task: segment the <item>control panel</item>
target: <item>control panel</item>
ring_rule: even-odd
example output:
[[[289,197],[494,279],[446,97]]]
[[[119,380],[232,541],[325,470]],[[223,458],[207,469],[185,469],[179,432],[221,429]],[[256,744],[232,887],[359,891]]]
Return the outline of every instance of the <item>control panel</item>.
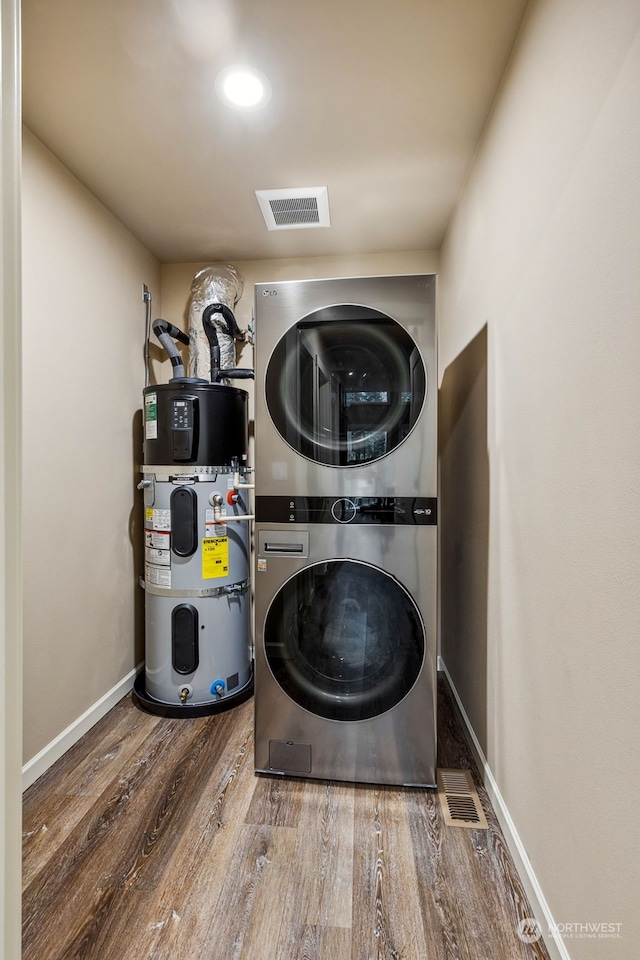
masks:
[[[259,496],[255,497],[255,513],[257,522],[292,523],[348,523],[386,525],[437,525],[437,498],[423,497],[311,497]]]
[[[185,397],[178,399],[173,399],[170,408],[172,447],[173,459],[177,461],[185,461],[193,458],[196,433],[197,397]]]

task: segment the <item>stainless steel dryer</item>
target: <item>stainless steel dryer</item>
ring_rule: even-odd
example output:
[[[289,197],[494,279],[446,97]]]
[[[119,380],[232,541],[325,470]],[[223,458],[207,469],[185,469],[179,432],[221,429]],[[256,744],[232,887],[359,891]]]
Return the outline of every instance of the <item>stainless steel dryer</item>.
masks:
[[[435,275],[282,282],[256,285],[256,455],[257,493],[264,495],[323,495],[357,492],[362,496],[398,493],[407,496],[436,495],[437,473],[436,439],[437,417],[437,379],[435,325]]]
[[[436,575],[437,470],[436,425],[435,279],[434,275],[262,284],[256,286],[256,648],[255,653],[256,771],[351,781],[431,786],[435,783]]]

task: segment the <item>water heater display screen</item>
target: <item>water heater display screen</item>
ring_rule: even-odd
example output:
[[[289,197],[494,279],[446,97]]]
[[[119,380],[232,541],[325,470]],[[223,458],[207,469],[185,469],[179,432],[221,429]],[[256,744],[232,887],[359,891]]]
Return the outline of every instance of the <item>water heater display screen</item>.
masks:
[[[191,402],[184,400],[175,400],[173,404],[173,421],[172,425],[174,429],[187,428],[192,426],[193,417],[192,414],[193,410]]]

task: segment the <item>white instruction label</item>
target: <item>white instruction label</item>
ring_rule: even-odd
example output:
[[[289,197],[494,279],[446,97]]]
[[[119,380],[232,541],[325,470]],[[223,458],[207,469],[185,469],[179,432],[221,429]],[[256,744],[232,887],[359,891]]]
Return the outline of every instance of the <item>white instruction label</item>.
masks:
[[[150,508],[146,510],[145,521],[145,561],[147,573],[146,577],[150,583],[161,586],[169,587],[171,579],[170,568],[171,564],[170,541],[170,531],[166,528],[167,522],[170,527],[170,510],[155,510]],[[165,571],[161,573],[161,569]]]
[[[169,588],[171,587],[171,571],[170,567],[162,566],[157,566],[145,563],[145,579],[147,583],[155,586]]]
[[[170,531],[171,527],[171,518],[169,509],[163,509],[147,508],[145,512],[145,530],[162,531]]]
[[[157,393],[153,392],[146,395],[144,399],[145,439],[157,439],[158,434],[157,425]]]
[[[170,554],[169,550],[164,550],[147,547],[145,549],[145,561],[150,564],[170,567]]]
[[[155,531],[152,529],[145,529],[145,543],[146,547],[164,551],[168,551],[170,548],[170,533],[167,531]]]

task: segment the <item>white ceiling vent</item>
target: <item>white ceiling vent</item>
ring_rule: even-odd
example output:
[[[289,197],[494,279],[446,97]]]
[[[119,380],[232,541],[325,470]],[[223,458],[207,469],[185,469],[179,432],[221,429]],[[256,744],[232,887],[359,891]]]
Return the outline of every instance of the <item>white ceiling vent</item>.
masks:
[[[276,230],[318,227],[329,227],[330,223],[327,187],[298,188],[275,190],[257,190],[255,193],[268,229]]]

